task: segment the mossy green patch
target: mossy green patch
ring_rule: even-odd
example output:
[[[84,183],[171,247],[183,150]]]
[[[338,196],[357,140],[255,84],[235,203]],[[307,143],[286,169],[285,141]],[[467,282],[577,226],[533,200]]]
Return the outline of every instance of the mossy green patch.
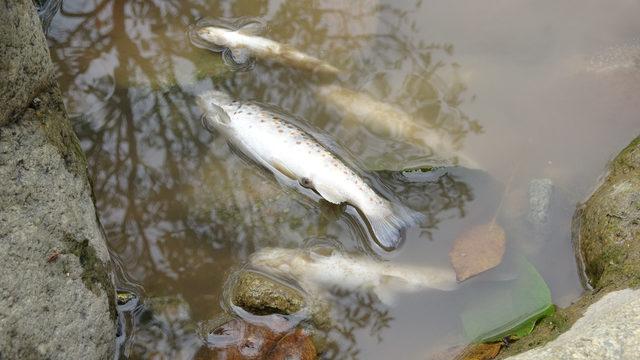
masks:
[[[589,285],[596,289],[606,288],[612,290],[636,286],[640,284],[640,137],[638,137],[611,162],[609,173],[601,185],[578,211],[574,219],[575,223],[574,244],[579,251],[580,262],[583,266]]]
[[[88,239],[77,239],[71,234],[66,233],[63,238],[66,248],[62,253],[69,253],[77,256],[83,269],[81,277],[83,282],[88,289],[98,296],[102,296],[99,289],[106,292],[111,316],[115,320],[117,316],[115,297],[115,291],[110,276],[111,270],[109,264],[104,262],[98,257],[94,248],[90,243]]]
[[[58,88],[55,84],[50,86],[47,90],[40,93],[37,97],[39,106],[34,106],[34,121],[41,125],[50,144],[56,147],[64,160],[66,168],[74,175],[83,177],[87,177],[87,164],[85,155],[80,146],[79,141],[67,117],[63,102]]]
[[[595,302],[604,295],[604,292],[589,292],[584,294],[581,298],[569,307],[561,309],[557,309],[555,313],[540,320],[535,327],[533,332],[527,336],[516,341],[503,348],[499,355],[495,359],[504,359],[528,350],[545,345],[548,342],[553,340],[566,331],[581,317],[588,306]]]

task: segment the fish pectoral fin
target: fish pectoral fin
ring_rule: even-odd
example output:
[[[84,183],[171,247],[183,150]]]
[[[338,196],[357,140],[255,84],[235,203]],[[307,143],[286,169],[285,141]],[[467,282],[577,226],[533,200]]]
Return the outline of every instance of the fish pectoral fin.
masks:
[[[327,201],[334,204],[340,204],[344,201],[341,199],[333,188],[325,185],[319,184],[314,184],[314,187],[317,192]]]
[[[251,59],[251,53],[249,49],[243,48],[229,48],[223,51],[223,56],[226,60],[236,64],[241,65],[248,63]]]
[[[272,161],[272,166],[279,172],[287,177],[292,180],[298,180],[298,178],[294,172],[287,167],[282,163],[278,161]]]

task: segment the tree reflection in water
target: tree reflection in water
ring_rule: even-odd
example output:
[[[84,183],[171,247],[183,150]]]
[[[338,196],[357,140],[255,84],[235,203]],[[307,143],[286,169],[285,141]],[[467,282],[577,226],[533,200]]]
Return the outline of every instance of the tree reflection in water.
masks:
[[[314,99],[310,83],[326,80],[270,62],[257,62],[253,71],[231,73],[216,55],[192,46],[186,38],[186,27],[204,17],[256,16],[265,18],[270,25],[266,35],[327,60],[345,70],[339,81],[353,89],[368,91],[380,99],[399,105],[416,117],[445,130],[459,140],[480,127],[458,110],[465,90],[460,83],[440,88],[434,72],[442,67],[451,70],[452,44],[427,44],[410,36],[415,27],[408,10],[370,0],[358,0],[358,4],[335,1],[266,1],[98,0],[63,4],[48,33],[52,55],[74,124],[87,156],[99,212],[112,250],[128,275],[143,287],[148,296],[180,294],[190,306],[193,320],[207,319],[221,310],[215,305],[228,270],[246,259],[255,249],[266,246],[298,246],[309,236],[330,236],[341,240],[347,248],[356,246],[349,224],[335,206],[319,206],[288,191],[283,191],[272,179],[230,152],[223,139],[202,130],[193,96],[203,89],[219,86],[244,99],[256,99],[281,106],[333,134],[363,161],[386,154],[417,155],[414,149],[373,136],[363,129],[344,127],[337,117]],[[425,232],[437,225],[440,212],[456,207],[462,215],[466,201],[472,199],[464,181],[456,181],[428,200],[428,207],[422,207],[430,220],[424,225]],[[385,327],[390,320],[388,314],[380,313],[376,332]],[[341,332],[363,325],[357,316]],[[364,312],[376,313],[375,307],[366,305]]]

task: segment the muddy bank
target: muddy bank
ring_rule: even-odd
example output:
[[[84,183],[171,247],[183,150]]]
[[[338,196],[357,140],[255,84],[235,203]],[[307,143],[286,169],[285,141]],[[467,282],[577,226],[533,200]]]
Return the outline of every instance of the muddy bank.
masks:
[[[0,202],[0,289],[0,358],[48,358],[55,359],[88,358],[112,358],[115,346],[116,324],[115,300],[109,255],[93,202],[86,169],[86,161],[66,114],[54,75],[53,69],[39,19],[31,0],[4,0],[0,6],[4,9],[0,14],[0,64],[3,75],[0,79]]]
[[[555,315],[542,320],[531,335],[513,344],[502,352],[498,358],[504,358],[534,348],[513,358],[518,359],[552,359],[568,357],[575,358],[631,359],[640,349],[640,315],[637,291],[626,290],[616,291],[620,289],[635,288],[640,284],[640,137],[637,137],[615,157],[601,183],[585,203],[579,206],[574,217],[573,232],[574,246],[586,287],[591,288],[577,301],[567,308],[559,309]]]

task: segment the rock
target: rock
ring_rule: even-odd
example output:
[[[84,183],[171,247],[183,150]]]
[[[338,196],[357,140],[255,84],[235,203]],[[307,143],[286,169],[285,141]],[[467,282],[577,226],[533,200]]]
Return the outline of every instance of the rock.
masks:
[[[510,358],[510,360],[600,359],[609,359],[626,360],[637,359],[640,348],[640,290],[633,290],[627,289],[609,293],[588,308],[582,317],[569,330],[541,348],[535,349]]]
[[[16,120],[25,108],[38,93],[46,89],[55,81],[53,65],[50,59],[49,52],[45,39],[41,30],[41,24],[31,0],[2,0],[0,4],[0,53],[0,88],[0,127]]]
[[[459,355],[455,357],[455,360],[489,360],[493,359],[497,356],[503,344],[498,342],[499,343],[483,343],[473,344],[468,347]]]
[[[196,335],[196,325],[192,318],[190,305],[179,295],[174,296],[163,296],[146,298],[134,309],[129,310],[135,317],[135,332],[130,334],[127,345],[128,350],[127,357],[138,359],[163,358],[178,359],[187,359],[192,357],[194,350],[200,344],[200,340]]]
[[[640,285],[640,137],[638,137],[612,161],[608,174],[601,185],[578,211],[575,218],[574,246],[579,249],[580,264],[584,267],[584,272],[590,285],[597,289],[607,288],[618,289]]]
[[[82,171],[84,159],[64,113],[58,111],[60,95],[57,91],[39,95],[43,102],[43,111],[28,110],[19,122],[0,127],[0,202],[3,208],[0,214],[0,268],[5,275],[0,278],[0,353],[7,358],[22,358],[39,357],[46,354],[52,358],[109,358],[114,351],[116,328],[115,296],[112,282],[110,260],[103,233],[97,218],[86,173]],[[59,149],[67,146],[63,152]]]
[[[283,360],[287,359],[310,360],[316,359],[316,349],[305,329],[294,329],[287,333],[277,331],[269,326],[258,325],[238,319],[234,319],[219,326],[212,330],[207,337],[208,344],[201,347],[194,356],[194,360],[220,359],[251,360],[265,359],[270,360]]]
[[[527,217],[528,222],[533,226],[535,232],[543,234],[548,231],[549,215],[553,191],[553,182],[549,179],[532,179],[529,183],[528,193],[529,199],[529,207]]]
[[[231,295],[231,299],[232,303],[255,315],[261,315],[278,314],[289,315],[303,311],[307,311],[310,321],[316,328],[323,329],[327,329],[331,324],[330,309],[328,303],[322,300],[306,299],[304,294],[299,290],[266,275],[253,271],[241,271],[235,278]]]
[[[250,271],[243,271],[238,276],[232,292],[232,302],[249,312],[257,315],[278,314],[290,315],[301,311],[305,306],[305,302],[304,297],[301,292],[276,280],[256,272]]]
[[[194,357],[196,359],[241,359],[254,360],[265,359],[267,355],[275,347],[277,342],[284,335],[273,331],[267,327],[255,325],[241,320],[236,319],[226,323],[213,330],[212,336],[219,339],[221,343],[212,343],[211,346],[203,346]]]
[[[65,359],[85,358],[98,359],[114,358],[116,327],[116,311],[110,259],[102,230],[97,218],[86,170],[86,161],[65,112],[60,93],[53,79],[53,69],[39,21],[31,0],[4,0],[0,6],[0,119],[0,250],[0,338],[0,359],[30,359],[34,358]]]
[[[316,359],[316,349],[310,337],[301,329],[296,329],[296,330],[286,335],[281,339],[279,340],[274,349],[270,352],[266,358],[268,360],[286,360],[290,359],[301,360],[311,360]]]

